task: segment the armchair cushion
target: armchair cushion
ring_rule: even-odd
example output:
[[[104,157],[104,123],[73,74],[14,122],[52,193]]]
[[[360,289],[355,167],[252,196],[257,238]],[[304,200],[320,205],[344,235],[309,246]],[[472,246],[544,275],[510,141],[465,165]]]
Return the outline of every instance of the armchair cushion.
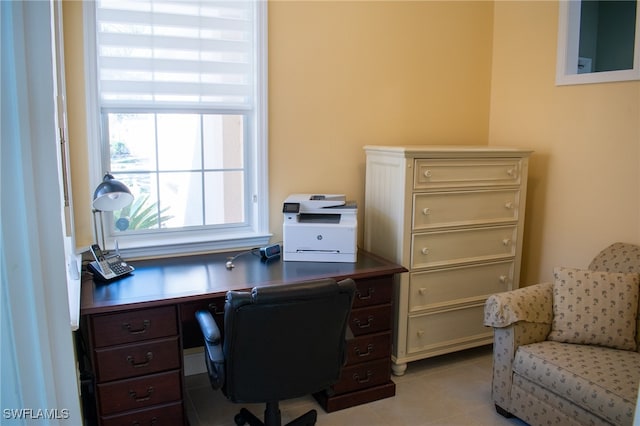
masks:
[[[570,343],[599,345],[618,349],[635,350],[637,344],[635,339],[636,329],[636,315],[638,311],[638,303],[640,275],[636,273],[616,273],[612,272],[583,270],[573,268],[557,267],[554,270],[553,295],[553,316],[552,329],[547,340]]]
[[[613,424],[630,424],[633,417],[640,374],[640,354],[633,351],[616,350],[602,347],[546,341],[518,347],[513,367],[515,374],[549,391],[560,401],[567,400],[590,413],[593,413]]]

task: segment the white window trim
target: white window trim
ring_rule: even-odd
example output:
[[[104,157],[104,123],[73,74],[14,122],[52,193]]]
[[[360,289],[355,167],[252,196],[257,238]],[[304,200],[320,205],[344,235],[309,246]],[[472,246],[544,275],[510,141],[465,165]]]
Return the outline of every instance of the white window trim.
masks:
[[[625,81],[640,80],[640,7],[636,7],[636,24],[634,48],[634,62],[633,69],[627,70],[600,72],[577,74],[570,64],[577,64],[580,24],[580,16],[581,2],[577,0],[560,0],[559,5],[559,21],[556,78],[556,85],[570,85]]]
[[[257,169],[246,176],[254,181],[253,185],[259,195],[250,194],[249,198],[252,204],[248,212],[253,216],[253,229],[249,231],[245,228],[237,232],[232,228],[205,233],[202,229],[167,232],[161,235],[136,236],[135,244],[124,238],[118,239],[118,245],[122,255],[133,258],[210,252],[262,246],[268,244],[272,235],[269,231],[268,157],[267,60],[267,1],[257,1],[257,56],[256,61],[258,80],[256,87],[256,104],[259,110],[255,115],[255,122],[250,131],[255,132],[257,143],[248,154],[254,158]],[[92,200],[94,190],[100,183],[107,166],[103,161],[100,126],[102,120],[99,105],[95,51],[96,40],[95,27],[86,23],[95,22],[95,2],[83,2],[84,40],[85,91],[86,96],[88,161],[90,196]],[[109,233],[105,232],[107,250],[115,247],[115,239]],[[108,226],[105,221],[105,231]]]

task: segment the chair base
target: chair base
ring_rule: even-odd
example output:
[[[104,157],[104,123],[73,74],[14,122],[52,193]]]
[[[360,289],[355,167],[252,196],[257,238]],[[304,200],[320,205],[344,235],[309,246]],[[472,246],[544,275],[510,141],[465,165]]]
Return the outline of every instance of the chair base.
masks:
[[[281,426],[281,416],[279,408],[279,404],[277,402],[273,403],[267,403],[264,415],[264,422],[252,413],[243,407],[238,414],[234,418],[234,422],[239,426],[247,424],[251,426]],[[316,424],[317,418],[317,410],[311,410],[290,422],[285,426],[312,426]]]

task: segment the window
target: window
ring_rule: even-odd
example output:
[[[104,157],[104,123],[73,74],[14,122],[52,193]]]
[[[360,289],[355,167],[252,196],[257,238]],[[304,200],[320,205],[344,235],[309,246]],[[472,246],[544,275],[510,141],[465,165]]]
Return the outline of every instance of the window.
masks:
[[[564,0],[559,2],[559,29],[557,70],[556,81],[558,85],[592,83],[633,80],[640,80],[640,22],[637,1],[621,0],[591,0],[587,1],[573,0]]]
[[[107,243],[112,244],[117,238],[120,248],[134,254],[157,254],[251,246],[266,243],[268,239],[266,139],[266,6],[262,1],[100,0],[88,6],[96,42],[92,54],[95,67],[94,79],[96,112],[95,131],[102,144],[95,144],[96,184],[107,170],[130,187],[135,198],[131,205],[113,213],[104,212]]]

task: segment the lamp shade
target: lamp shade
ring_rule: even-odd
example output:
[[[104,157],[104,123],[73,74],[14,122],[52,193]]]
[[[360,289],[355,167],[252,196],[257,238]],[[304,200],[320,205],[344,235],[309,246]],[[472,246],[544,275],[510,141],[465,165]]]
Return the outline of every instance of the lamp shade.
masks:
[[[93,200],[93,208],[102,211],[113,211],[121,209],[127,206],[132,202],[134,198],[129,189],[125,184],[115,179],[110,173],[106,173],[103,179],[103,182],[99,184],[94,193]]]

